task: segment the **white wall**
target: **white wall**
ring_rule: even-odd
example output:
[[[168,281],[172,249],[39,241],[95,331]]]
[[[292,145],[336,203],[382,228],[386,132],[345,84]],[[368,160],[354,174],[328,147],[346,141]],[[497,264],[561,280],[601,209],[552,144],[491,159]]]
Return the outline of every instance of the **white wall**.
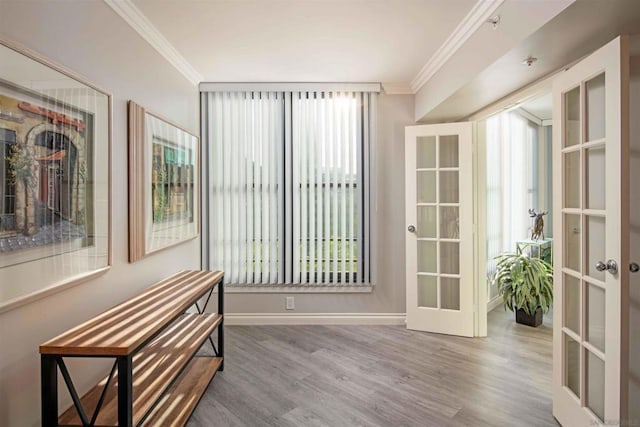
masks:
[[[84,76],[113,95],[112,186],[112,236],[113,268],[102,277],[0,315],[0,425],[4,427],[40,425],[40,376],[38,346],[47,339],[123,300],[162,277],[184,268],[200,268],[199,241],[194,240],[132,264],[127,263],[127,142],[126,101],[132,99],[151,110],[167,117],[193,132],[198,133],[198,89],[189,83],[102,1],[76,1],[70,2],[1,0],[0,5],[0,34],[15,41]],[[71,372],[82,392],[104,374],[95,360],[70,363]],[[61,406],[67,406],[69,401],[64,390]]]
[[[379,98],[378,109],[378,135],[374,158],[375,175],[372,184],[374,203],[372,207],[372,220],[374,224],[372,236],[372,268],[376,273],[375,287],[371,293],[351,294],[288,294],[295,296],[296,311],[285,311],[285,294],[276,293],[260,294],[230,294],[226,296],[225,309],[227,313],[366,313],[405,313],[405,276],[404,231],[405,227],[404,212],[404,126],[413,124],[413,97],[404,95],[387,96],[382,94]]]

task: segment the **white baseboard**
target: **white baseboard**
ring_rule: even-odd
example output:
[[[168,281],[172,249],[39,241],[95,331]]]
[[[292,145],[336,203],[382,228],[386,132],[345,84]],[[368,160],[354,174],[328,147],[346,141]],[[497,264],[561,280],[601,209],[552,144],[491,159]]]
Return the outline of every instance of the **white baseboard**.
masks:
[[[487,312],[489,312],[500,306],[503,302],[501,297],[500,296],[496,296],[498,297],[495,297],[487,303]]]
[[[224,320],[225,325],[405,325],[406,313],[224,313]]]

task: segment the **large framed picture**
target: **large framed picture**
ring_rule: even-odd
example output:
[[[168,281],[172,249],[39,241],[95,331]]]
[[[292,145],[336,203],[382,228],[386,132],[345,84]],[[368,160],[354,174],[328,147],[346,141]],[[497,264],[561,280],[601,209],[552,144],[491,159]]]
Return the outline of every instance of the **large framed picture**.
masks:
[[[129,261],[134,262],[154,252],[197,237],[199,233],[199,143],[198,137],[147,110],[130,100],[128,109],[129,119]]]
[[[0,312],[88,279],[106,271],[110,265],[110,122],[111,98],[107,93],[86,82],[71,72],[53,64],[36,54],[0,38],[0,158]]]

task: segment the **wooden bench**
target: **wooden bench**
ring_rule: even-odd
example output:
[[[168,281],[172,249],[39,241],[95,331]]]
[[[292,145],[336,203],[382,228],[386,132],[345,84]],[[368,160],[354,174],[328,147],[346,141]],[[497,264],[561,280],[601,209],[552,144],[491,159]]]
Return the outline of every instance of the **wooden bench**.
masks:
[[[50,340],[40,346],[41,362],[42,426],[68,425],[131,426],[135,425],[162,426],[184,426],[215,373],[223,368],[224,337],[223,332],[223,309],[224,295],[222,283],[223,273],[206,271],[182,271],[156,284],[128,300]],[[63,357],[101,357],[115,358],[110,374],[79,399]],[[59,416],[57,390],[58,368],[66,384],[74,404]],[[218,314],[205,313],[205,308],[216,285],[218,289]],[[207,339],[211,344],[214,356],[195,356]],[[214,345],[211,335],[217,329],[218,346]],[[198,313],[185,312],[195,304]],[[206,301],[201,308],[198,301],[206,295]]]

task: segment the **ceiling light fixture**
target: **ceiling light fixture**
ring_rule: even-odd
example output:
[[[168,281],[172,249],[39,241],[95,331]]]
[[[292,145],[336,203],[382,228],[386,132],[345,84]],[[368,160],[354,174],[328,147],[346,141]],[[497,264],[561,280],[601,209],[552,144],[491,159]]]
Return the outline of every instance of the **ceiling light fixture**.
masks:
[[[496,15],[492,17],[488,19],[487,19],[486,23],[491,24],[493,29],[496,30],[498,27],[500,23],[501,17],[500,19],[500,15]]]
[[[524,65],[526,65],[529,67],[535,62],[539,59],[530,55],[522,61],[523,66]]]

